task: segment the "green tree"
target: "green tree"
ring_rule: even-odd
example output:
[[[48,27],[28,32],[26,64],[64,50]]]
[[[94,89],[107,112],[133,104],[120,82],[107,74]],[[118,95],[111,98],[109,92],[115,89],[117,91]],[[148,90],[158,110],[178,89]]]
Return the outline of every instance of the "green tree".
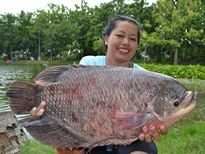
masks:
[[[205,23],[200,18],[204,12],[200,9],[205,7],[201,0],[194,1],[178,0],[169,0],[165,1],[163,0],[159,0],[153,12],[153,15],[158,25],[153,33],[144,38],[145,42],[143,47],[149,50],[146,51],[151,55],[158,58],[158,62],[163,62],[163,58],[166,62],[167,59],[171,61],[171,59],[174,64],[178,64],[180,59],[180,63],[186,61],[199,52],[198,47],[202,45],[201,41],[198,41],[203,38],[204,34],[204,29],[202,24]],[[197,25],[194,21],[195,21],[198,20]]]
[[[71,10],[62,5],[49,4],[47,10],[38,10],[33,13],[28,13],[22,12],[16,16],[9,14],[4,14],[0,15],[0,54],[6,53],[10,56],[13,51],[18,50],[25,52],[25,51],[29,51],[29,56],[40,57],[46,60],[56,58],[60,58],[67,60],[76,59],[86,55],[95,55],[104,54],[101,37],[103,29],[111,18],[116,15],[125,15],[133,17],[139,21],[142,33],[140,47],[137,52],[137,58],[149,58],[149,61],[161,63],[200,63],[204,64],[204,60],[205,56],[204,52],[205,40],[204,36],[205,26],[204,27],[205,19],[205,5],[203,0],[188,1],[186,0],[158,0],[156,4],[148,5],[146,0],[134,0],[126,4],[124,0],[113,0],[107,3],[101,3],[101,5],[90,8],[85,0],[82,0],[80,6],[76,5],[75,9]]]
[[[2,41],[1,39],[2,44],[1,45],[3,53],[7,54],[9,59],[10,57],[11,59],[12,53],[15,49],[16,45],[17,47],[16,39],[17,35],[16,34],[17,29],[16,22],[16,16],[15,16],[12,14],[8,13],[4,15],[1,15],[1,37]]]
[[[30,55],[30,51],[32,48],[32,41],[31,37],[30,30],[29,28],[31,27],[33,23],[32,24],[33,17],[33,13],[26,13],[23,11],[22,10],[18,17],[17,15],[17,21],[16,19],[17,23],[16,24],[17,28],[16,39],[17,37],[16,42],[16,44],[20,44],[18,46],[18,50],[24,51],[23,52],[23,54],[27,60],[28,55],[29,57]]]

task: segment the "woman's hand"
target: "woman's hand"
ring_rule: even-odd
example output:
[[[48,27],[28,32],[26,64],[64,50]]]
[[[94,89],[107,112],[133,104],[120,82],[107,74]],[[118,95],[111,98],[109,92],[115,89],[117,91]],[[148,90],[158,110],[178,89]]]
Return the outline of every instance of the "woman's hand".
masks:
[[[159,141],[160,139],[160,135],[166,135],[168,133],[168,129],[164,124],[160,123],[161,124],[155,124],[157,125],[151,124],[148,126],[144,126],[142,129],[142,133],[140,133],[138,137],[139,139],[139,140],[143,141],[150,142],[153,140]]]
[[[39,105],[38,107],[34,107],[30,112],[30,116],[33,118],[39,118],[42,114],[43,116],[43,114],[45,111],[46,102],[42,101]],[[37,80],[35,83],[39,85],[43,85],[46,83],[42,80]]]
[[[38,107],[34,107],[30,112],[31,117],[34,118],[39,118],[42,114],[43,116],[44,111],[45,113],[45,109],[46,101],[45,103],[44,101],[40,103]]]

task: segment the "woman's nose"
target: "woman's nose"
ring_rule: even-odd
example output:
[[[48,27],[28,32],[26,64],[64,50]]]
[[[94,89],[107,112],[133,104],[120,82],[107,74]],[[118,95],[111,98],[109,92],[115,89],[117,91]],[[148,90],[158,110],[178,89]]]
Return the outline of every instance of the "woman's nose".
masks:
[[[128,44],[129,43],[129,39],[125,37],[123,40],[124,45],[125,44]]]

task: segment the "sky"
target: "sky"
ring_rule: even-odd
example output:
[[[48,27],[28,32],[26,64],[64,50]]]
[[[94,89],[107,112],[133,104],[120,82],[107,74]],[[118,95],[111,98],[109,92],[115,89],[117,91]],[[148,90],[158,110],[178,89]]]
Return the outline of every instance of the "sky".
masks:
[[[26,12],[34,12],[38,10],[45,9],[47,8],[47,4],[51,3],[60,5],[62,4],[67,7],[73,9],[75,8],[75,4],[78,4],[78,6],[81,2],[81,0],[0,0],[0,14],[10,13],[14,14],[18,14],[23,10]],[[98,5],[104,2],[106,3],[111,1],[113,0],[85,0],[88,4],[89,7],[93,7],[96,5]],[[157,0],[147,0],[147,2],[152,3],[156,1]],[[127,2],[131,2],[131,0],[126,0]]]

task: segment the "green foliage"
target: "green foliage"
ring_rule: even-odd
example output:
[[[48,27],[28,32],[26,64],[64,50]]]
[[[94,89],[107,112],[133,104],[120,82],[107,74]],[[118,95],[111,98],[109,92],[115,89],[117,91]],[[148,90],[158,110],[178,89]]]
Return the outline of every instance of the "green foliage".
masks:
[[[4,63],[3,59],[0,59],[0,64],[3,64]]]
[[[66,50],[62,52],[62,58],[64,61],[68,61],[72,60],[74,61],[80,59],[80,56],[82,51],[80,49],[79,45],[77,41],[73,41],[72,43],[67,45],[66,48]]]
[[[107,23],[109,19],[116,15],[126,15],[131,16],[139,21],[142,32],[142,37],[140,47],[138,50],[138,58],[144,59],[141,53],[146,53],[149,57],[151,62],[163,63],[192,64],[205,64],[204,58],[205,58],[204,50],[205,44],[205,30],[204,26],[205,20],[205,5],[202,0],[191,1],[183,0],[178,1],[168,0],[158,0],[156,4],[148,5],[146,1],[142,0],[135,0],[127,4],[125,0],[113,0],[107,3],[103,3],[99,6],[92,8],[90,8],[85,0],[83,0],[80,5],[73,10],[71,10],[62,5],[49,4],[47,10],[38,10],[32,13],[22,11],[19,15],[7,14],[0,14],[0,55],[7,54],[7,59],[11,59],[12,52],[19,51],[18,59],[26,59],[32,56],[36,59],[40,56],[43,60],[62,59],[74,59],[87,55],[95,55],[104,54],[103,48],[100,41],[102,29]],[[70,57],[67,53],[70,48],[72,48]],[[76,53],[79,48],[80,54]],[[77,49],[73,49],[75,46]]]
[[[166,74],[175,78],[179,78],[194,79],[198,79],[205,80],[205,67],[200,65],[166,65],[158,64],[160,65],[152,64],[141,64],[141,66],[149,70],[161,73]]]
[[[162,62],[167,61],[170,63],[175,63],[175,64],[188,62],[194,62],[195,57],[204,55],[204,50],[198,46],[204,46],[204,19],[201,15],[205,13],[204,9],[205,5],[202,1],[203,0],[191,1],[182,0],[178,1],[168,0],[166,1],[162,0],[158,0],[156,5],[153,10],[153,17],[156,21],[156,25],[155,30],[148,35],[143,38],[144,41],[142,45],[144,50],[149,54],[152,59],[155,58],[154,62]]]

